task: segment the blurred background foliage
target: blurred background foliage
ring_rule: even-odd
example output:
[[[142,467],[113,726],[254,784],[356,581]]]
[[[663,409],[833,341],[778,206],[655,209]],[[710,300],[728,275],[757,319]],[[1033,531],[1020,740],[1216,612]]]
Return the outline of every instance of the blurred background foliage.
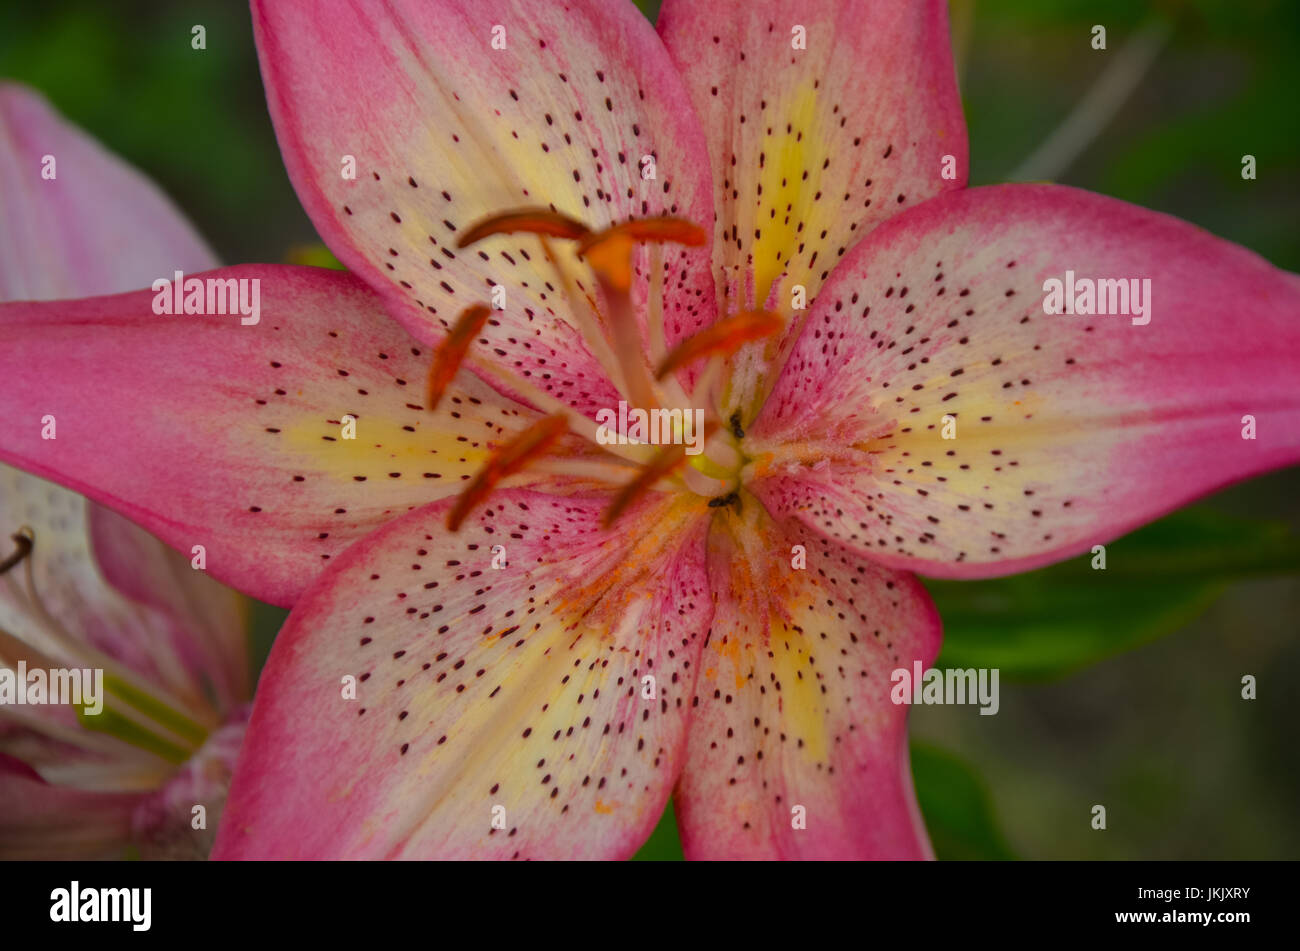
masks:
[[[912,763],[919,799],[938,856],[946,858],[1296,858],[1300,853],[1297,717],[1291,698],[1300,675],[1296,617],[1300,606],[1300,476],[1294,468],[1237,486],[1107,546],[1107,571],[1092,571],[1088,556],[1022,576],[981,582],[928,582],[946,622],[942,665],[1001,668],[1001,710],[981,717],[976,707],[921,707],[912,712]],[[1163,23],[1161,50],[1129,95],[1055,179],[1185,218],[1261,254],[1280,267],[1300,272],[1300,3],[1288,0],[951,0],[953,35],[971,144],[971,185],[1005,182],[1077,107],[1135,35]],[[0,76],[34,85],[65,115],[160,183],[204,233],[223,261],[330,262],[286,179],[265,107],[247,8],[235,0],[52,0],[37,4],[0,0]],[[639,858],[681,857],[671,808]],[[258,606],[255,663],[260,666],[284,612]],[[1258,677],[1259,700],[1241,700],[1241,677]],[[1092,805],[1107,806],[1108,830],[1090,829]],[[1256,156],[1258,180],[1241,179],[1242,155]],[[1089,45],[1095,23],[1107,27],[1107,51]],[[206,27],[206,51],[189,45],[194,24]],[[637,3],[652,18],[658,0]]]

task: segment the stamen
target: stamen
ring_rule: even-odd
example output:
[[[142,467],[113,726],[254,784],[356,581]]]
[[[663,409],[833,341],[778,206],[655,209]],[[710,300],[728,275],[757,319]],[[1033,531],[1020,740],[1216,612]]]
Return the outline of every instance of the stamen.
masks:
[[[567,270],[560,262],[551,244],[544,235],[540,235],[539,240],[545,256],[555,272],[569,305],[569,313],[583,338],[603,369],[620,393],[626,392],[621,376],[621,367],[609,346],[609,342],[597,322],[600,317],[599,311],[587,295],[579,295]]]
[[[33,548],[34,538],[30,529],[23,527],[18,532],[11,536],[17,547],[15,552],[0,562],[0,576],[15,567],[31,554]]]
[[[641,243],[674,243],[689,246],[702,246],[708,238],[703,230],[689,221],[672,216],[631,220],[596,233],[589,233],[578,242],[578,253],[590,264],[600,280],[618,293],[625,294],[630,291],[632,279],[631,253],[635,245]]]
[[[650,280],[648,305],[647,326],[649,334],[650,358],[656,364],[662,360],[666,354],[666,347],[663,316],[663,296],[664,290],[662,248],[657,244],[652,244],[649,249]]]
[[[671,216],[633,219],[595,233],[581,222],[552,210],[516,209],[484,219],[467,230],[456,243],[462,248],[493,235],[523,232],[539,236],[546,258],[558,274],[572,314],[571,319],[612,381],[629,402],[648,411],[660,407],[667,396],[674,403],[687,403],[686,393],[675,379],[653,378],[630,294],[635,271],[633,252],[639,242],[656,245],[651,251],[650,298],[647,318],[653,359],[663,359],[664,350],[662,257],[657,245],[668,242],[700,247],[708,242],[707,232],[687,220]],[[461,365],[471,366],[487,379],[500,379],[501,374],[473,357],[469,347],[489,316],[481,304],[464,311],[436,354],[430,370],[428,390],[430,408],[435,407]],[[528,430],[489,462],[449,516],[449,524],[459,524],[466,514],[498,481],[535,453]],[[548,245],[547,237],[560,237],[576,241],[578,257],[592,268],[606,304],[607,314],[588,296],[591,312],[580,306],[566,270]],[[549,395],[536,405],[564,417],[567,427],[601,445],[606,451],[636,459],[640,446],[613,448],[601,444],[600,434],[585,417],[576,417]],[[502,381],[526,398],[543,396],[526,381]]]
[[[681,470],[681,477],[687,488],[695,494],[704,498],[711,498],[737,484],[735,478],[716,478],[701,471],[694,463]]]
[[[530,469],[535,472],[544,472],[568,478],[597,482],[606,485],[621,485],[628,474],[638,471],[638,466],[619,456],[606,456],[576,459],[551,456],[537,460]]]
[[[609,310],[607,322],[631,402],[640,407],[651,410],[660,404],[645,361],[645,351],[636,322],[630,294],[633,276],[633,252],[636,244],[644,242],[671,242],[694,246],[702,245],[707,239],[706,232],[681,218],[663,217],[632,220],[583,237],[578,243],[578,253],[591,267],[603,291]]]
[[[784,325],[783,319],[772,311],[744,311],[718,321],[677,345],[662,362],[656,372],[656,379],[662,379],[677,369],[704,355],[729,355],[745,344],[771,335],[780,331]]]
[[[657,482],[682,468],[688,460],[685,444],[665,446],[642,470],[637,477],[622,488],[603,516],[602,523],[604,527],[609,528],[633,502],[645,494]],[[708,439],[716,429],[716,423],[707,423],[705,427],[704,438]]]
[[[472,509],[484,500],[502,479],[520,470],[531,460],[543,453],[567,431],[569,424],[567,414],[557,413],[540,420],[522,432],[493,455],[458,499],[448,515],[447,525],[450,531],[455,532]]]
[[[590,229],[581,222],[556,212],[534,208],[517,210],[496,215],[483,220],[470,227],[457,241],[457,248],[464,248],[490,235],[522,232],[572,239],[578,239],[590,233]]]
[[[484,304],[475,304],[463,311],[447,337],[437,349],[429,371],[427,389],[427,408],[435,411],[440,400],[465,358],[472,341],[481,331],[492,311]]]
[[[644,349],[634,315],[630,294],[621,292],[606,284],[598,271],[598,277],[604,289],[609,310],[608,324],[613,340],[615,355],[619,362],[622,377],[627,387],[627,394],[632,405],[649,410],[660,405],[644,355]]]
[[[626,236],[636,243],[672,243],[690,246],[702,246],[707,240],[707,234],[703,229],[688,220],[671,216],[660,216],[648,218],[631,219],[596,233],[590,233],[579,242],[579,252],[583,253],[606,238],[618,235]]]
[[[662,246],[654,242],[648,249],[650,274],[646,321],[649,349],[649,361],[652,367],[663,360],[667,353],[664,319],[664,268]],[[661,381],[661,387],[667,405],[688,405],[691,401],[684,387],[672,376]]]

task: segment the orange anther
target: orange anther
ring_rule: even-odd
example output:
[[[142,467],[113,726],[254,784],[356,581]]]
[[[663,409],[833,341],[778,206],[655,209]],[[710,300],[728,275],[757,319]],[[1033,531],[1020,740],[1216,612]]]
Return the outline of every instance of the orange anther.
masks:
[[[619,234],[605,236],[599,241],[591,245],[583,252],[583,256],[604,286],[611,291],[624,295],[630,291],[632,280],[632,253],[634,245],[631,239],[624,235]]]
[[[632,220],[583,236],[578,244],[578,252],[590,265],[604,283],[619,293],[628,293],[632,279],[631,251],[637,243],[675,243],[690,246],[701,246],[707,241],[707,235],[703,230],[687,220],[673,217],[660,217]]]
[[[476,223],[457,240],[457,248],[464,248],[490,235],[522,232],[559,237],[569,239],[578,239],[590,233],[590,229],[580,222],[567,216],[544,209],[520,209],[490,217]]]
[[[457,499],[448,516],[447,524],[450,531],[456,532],[470,511],[486,498],[501,480],[523,468],[529,461],[542,454],[566,432],[568,425],[565,413],[556,413],[538,421],[520,433],[512,440],[497,450]]]
[[[481,331],[491,312],[486,305],[476,304],[463,311],[446,338],[438,348],[430,368],[426,392],[426,404],[430,410],[436,409],[441,397],[454,377],[464,359],[473,340]]]
[[[656,378],[661,380],[675,370],[702,356],[733,353],[743,345],[779,332],[784,326],[784,320],[775,312],[759,311],[744,311],[718,321],[678,344],[664,359],[656,371]]]
[[[588,233],[579,243],[578,250],[582,255],[593,245],[614,236],[624,236],[637,243],[674,243],[689,246],[701,246],[707,241],[707,235],[703,229],[688,220],[669,216],[655,218],[633,219],[596,233]]]

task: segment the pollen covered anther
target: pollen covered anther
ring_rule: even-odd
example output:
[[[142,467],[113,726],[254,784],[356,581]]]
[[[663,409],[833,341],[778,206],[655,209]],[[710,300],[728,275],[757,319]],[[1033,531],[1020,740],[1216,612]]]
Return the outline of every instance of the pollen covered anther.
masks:
[[[568,429],[568,419],[564,413],[557,413],[540,420],[521,432],[511,441],[500,448],[477,474],[465,491],[458,497],[448,516],[447,523],[449,530],[455,532],[472,509],[484,500],[501,480],[523,468],[528,462],[547,451]]]
[[[429,410],[436,409],[442,395],[450,384],[463,361],[473,340],[481,331],[491,312],[486,305],[476,304],[462,312],[448,336],[439,347],[430,368],[426,392],[426,404]]]
[[[457,248],[464,248],[491,235],[521,232],[574,240],[582,238],[590,233],[590,229],[581,222],[567,216],[544,209],[520,209],[495,215],[478,222],[468,229],[457,241]]]
[[[784,326],[784,321],[780,315],[772,312],[759,310],[755,311],[744,311],[718,321],[678,344],[664,359],[656,370],[655,379],[661,380],[675,370],[702,356],[733,353],[743,345],[779,332]]]

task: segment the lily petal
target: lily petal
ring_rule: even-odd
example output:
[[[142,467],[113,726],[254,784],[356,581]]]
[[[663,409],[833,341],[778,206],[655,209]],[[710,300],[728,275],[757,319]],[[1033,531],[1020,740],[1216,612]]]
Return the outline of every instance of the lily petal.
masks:
[[[984,188],[943,196],[888,223],[855,250],[827,284],[753,434],[764,476],[754,488],[766,505],[886,562],[942,577],[980,577],[1018,572],[1089,550],[1220,486],[1300,460],[1300,282],[1252,253],[1178,220],[1105,197],[1065,187],[1016,185]],[[1048,280],[1065,280],[1069,270],[1080,279],[1150,280],[1147,315],[1079,316],[1044,313]],[[1256,438],[1243,438],[1248,416],[1254,419]]]
[[[243,326],[239,316],[159,316],[152,312],[150,291],[69,302],[0,305],[0,372],[7,380],[0,412],[11,424],[0,439],[0,457],[106,503],[185,554],[204,545],[207,569],[214,577],[265,601],[287,605],[339,551],[385,521],[433,499],[456,492],[489,455],[493,445],[536,417],[468,376],[453,385],[436,416],[421,405],[429,352],[383,315],[377,296],[355,277],[326,269],[242,265],[198,277],[260,281],[261,315],[257,325]],[[56,419],[56,439],[42,439],[44,416]],[[347,438],[347,415],[355,420],[355,439]]]
[[[449,503],[439,502],[400,518],[344,553],[299,602],[275,644],[262,678],[213,857],[486,858],[627,857],[645,840],[661,814],[680,764],[697,656],[711,609],[704,570],[704,502],[671,498],[640,506],[614,534],[598,528],[606,496],[557,498],[523,489],[499,492],[453,536],[442,529]],[[356,677],[356,700],[346,699],[341,683]]]
[[[955,80],[944,0],[879,0],[869,3],[845,3],[840,0],[726,0],[710,3],[664,0],[657,27],[684,78],[707,134],[718,206],[714,253],[721,288],[735,281],[738,271],[752,271],[756,300],[743,306],[767,306],[769,289],[784,275],[782,298],[771,305],[789,314],[791,285],[803,285],[810,306],[827,275],[849,248],[885,219],[944,190],[963,187],[967,173],[967,138]],[[952,156],[953,179],[943,178],[944,156]],[[801,30],[807,48],[795,48]]]
[[[534,236],[499,237],[460,251],[456,242],[480,220],[520,206],[548,205],[599,230],[625,217],[676,214],[701,223],[711,220],[712,203],[703,134],[679,79],[653,29],[630,3],[576,0],[561,7],[520,0],[395,0],[378,8],[351,0],[254,2],[254,28],[271,112],[291,179],[316,228],[337,256],[383,295],[392,314],[423,344],[442,340],[460,311],[489,297],[494,284],[507,288],[506,304],[486,330],[485,357],[589,415],[619,399],[578,330],[558,272]],[[664,257],[666,332],[672,343],[713,320],[708,249],[675,249]],[[569,248],[563,250],[563,270],[584,274]],[[343,174],[347,156],[355,160],[355,179]],[[650,157],[654,177],[642,177],[645,157]],[[646,297],[644,267],[637,296]],[[596,293],[588,280],[581,295]]]
[[[217,266],[212,252],[157,186],[59,116],[38,93],[12,82],[0,84],[0,248],[0,299],[36,300],[120,292],[143,286],[175,270],[197,272]]]
[[[881,567],[838,544],[798,530],[754,529],[734,516],[711,531],[709,557],[717,604],[696,687],[686,764],[675,800],[685,855],[692,859],[823,858],[925,858],[931,853],[912,789],[905,725],[907,707],[890,702],[891,672],[919,661],[927,666],[939,652],[939,618],[927,594],[912,576]],[[806,569],[791,567],[794,545],[806,548]],[[767,570],[745,570],[745,565],[770,564]]]

